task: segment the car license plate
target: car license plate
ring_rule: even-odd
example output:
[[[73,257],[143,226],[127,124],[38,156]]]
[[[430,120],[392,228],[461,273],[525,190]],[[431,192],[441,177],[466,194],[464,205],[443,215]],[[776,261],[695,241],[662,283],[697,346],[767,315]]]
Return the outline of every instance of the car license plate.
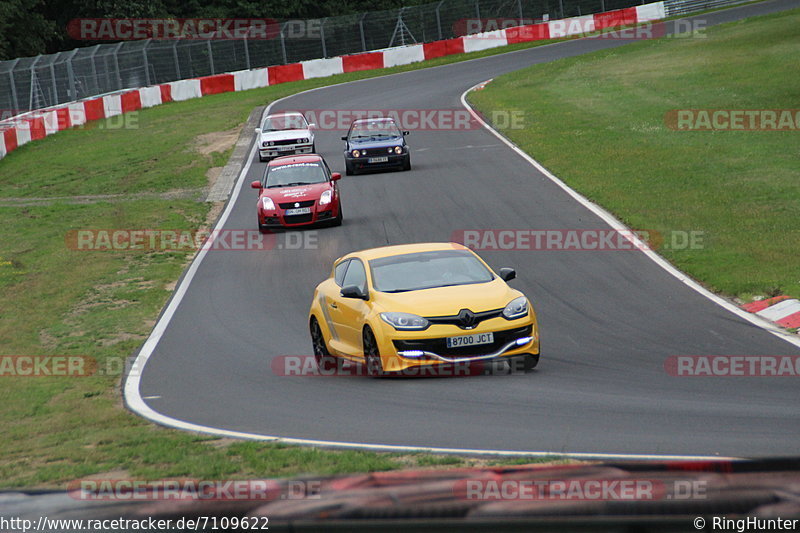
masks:
[[[293,151],[296,149],[292,146],[287,146],[289,147],[277,147],[277,150],[282,152],[287,151]]]
[[[304,207],[300,208],[294,208],[288,209],[285,211],[285,215],[289,216],[294,215],[298,215],[307,214],[311,213],[311,208],[309,207]]]
[[[383,163],[388,162],[388,156],[384,156],[382,157],[373,157],[368,159],[369,164],[370,163]]]
[[[493,333],[489,332],[490,333],[480,333],[476,334],[452,337],[447,337],[446,342],[448,348],[455,348],[485,344],[490,344],[494,342]]]

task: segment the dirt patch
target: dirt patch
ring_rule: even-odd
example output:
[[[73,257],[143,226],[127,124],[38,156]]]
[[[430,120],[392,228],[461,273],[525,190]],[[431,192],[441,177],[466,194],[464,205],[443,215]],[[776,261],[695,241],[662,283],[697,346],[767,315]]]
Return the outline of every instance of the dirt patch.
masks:
[[[119,469],[117,470],[112,470],[95,474],[92,474],[82,477],[81,480],[120,480],[131,479],[131,475],[129,471],[124,469]]]
[[[147,337],[147,335],[127,333],[120,332],[109,338],[103,339],[99,341],[100,345],[104,347],[112,346],[121,342],[131,340],[144,341]]]
[[[211,167],[206,173],[207,181],[207,185],[208,189],[214,188],[213,187],[220,175],[224,167]]]
[[[195,150],[204,155],[209,155],[215,152],[224,152],[232,148],[238,139],[242,127],[238,126],[233,129],[221,132],[213,132],[200,135],[195,138]]]

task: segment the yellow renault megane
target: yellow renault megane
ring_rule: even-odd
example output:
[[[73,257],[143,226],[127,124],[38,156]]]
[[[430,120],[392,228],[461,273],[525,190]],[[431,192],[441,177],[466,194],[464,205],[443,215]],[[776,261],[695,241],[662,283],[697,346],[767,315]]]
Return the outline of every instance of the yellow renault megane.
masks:
[[[316,287],[309,315],[309,326],[315,356],[319,365],[334,356],[365,364],[370,376],[399,372],[415,367],[517,357],[522,359],[525,370],[535,368],[539,359],[539,331],[534,311],[526,296],[506,284],[515,277],[514,269],[504,268],[497,274],[473,251],[457,243],[430,243],[390,246],[354,252],[334,262],[330,277]]]

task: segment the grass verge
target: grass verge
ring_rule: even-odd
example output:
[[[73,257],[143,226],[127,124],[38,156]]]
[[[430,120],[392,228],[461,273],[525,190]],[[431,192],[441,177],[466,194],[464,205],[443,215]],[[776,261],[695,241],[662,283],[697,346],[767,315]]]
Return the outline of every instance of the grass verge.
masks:
[[[665,114],[675,109],[796,109],[800,82],[790,63],[800,52],[796,29],[800,23],[800,9],[708,28],[702,38],[679,38],[644,41],[620,48],[534,66],[497,78],[483,90],[470,94],[469,99],[481,111],[523,111],[525,129],[502,130],[503,134],[574,188],[613,213],[630,227],[659,231],[666,239],[658,253],[714,291],[748,301],[756,296],[784,294],[800,297],[800,266],[796,249],[800,236],[800,184],[797,167],[799,131],[674,131],[665,124]],[[682,232],[700,232],[696,247],[681,247]]]

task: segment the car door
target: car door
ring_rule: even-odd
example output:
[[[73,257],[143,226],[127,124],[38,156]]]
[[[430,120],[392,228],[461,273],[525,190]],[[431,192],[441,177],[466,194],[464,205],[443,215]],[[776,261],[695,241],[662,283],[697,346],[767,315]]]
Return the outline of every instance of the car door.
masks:
[[[341,326],[338,330],[343,344],[347,353],[354,355],[362,355],[362,330],[365,318],[369,311],[369,302],[358,298],[345,298],[339,295],[335,302],[337,308],[336,310],[341,321]],[[367,291],[367,278],[364,264],[359,258],[353,258],[348,266],[342,282],[342,287],[357,286],[365,292]]]
[[[330,333],[330,337],[328,341],[329,347],[337,352],[341,352],[350,353],[343,344],[341,333],[342,323],[343,322],[337,301],[340,297],[340,293],[345,273],[350,262],[349,258],[337,264],[334,269],[334,276],[320,287],[319,300],[320,308],[325,322]]]

